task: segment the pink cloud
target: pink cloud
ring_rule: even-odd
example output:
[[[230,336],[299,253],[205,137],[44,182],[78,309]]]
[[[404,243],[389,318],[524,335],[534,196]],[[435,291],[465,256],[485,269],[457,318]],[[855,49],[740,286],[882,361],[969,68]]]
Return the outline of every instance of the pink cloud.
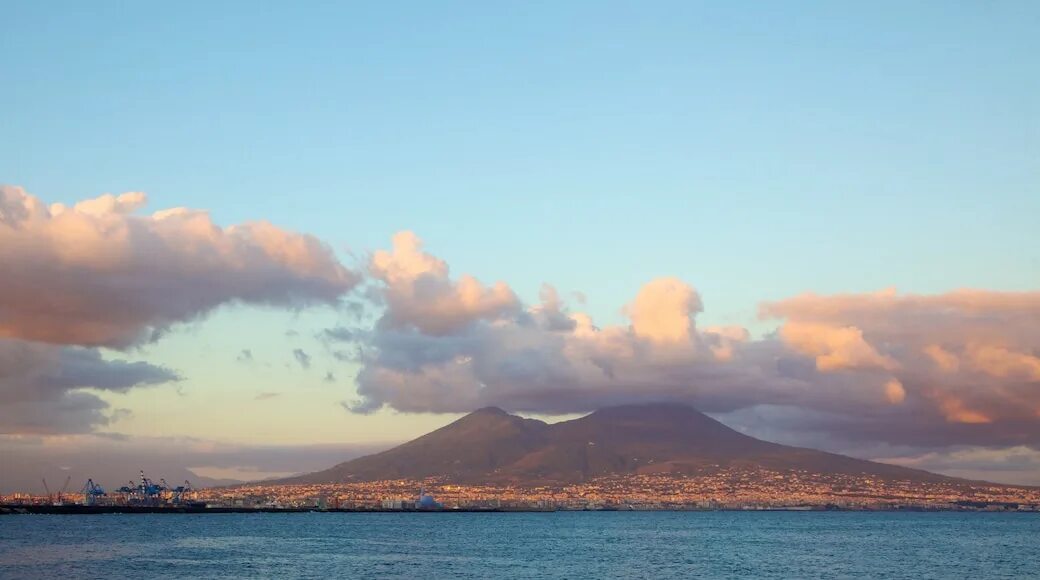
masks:
[[[875,348],[864,339],[862,331],[854,326],[832,326],[823,324],[790,322],[781,327],[780,335],[785,344],[799,352],[815,359],[817,369],[824,372],[848,369],[865,369],[874,368],[893,371],[899,364],[890,357],[879,354]]]
[[[476,320],[492,320],[519,312],[520,303],[513,291],[501,281],[488,288],[472,276],[464,275],[457,280],[451,280],[447,263],[422,251],[422,242],[414,233],[405,231],[394,235],[392,251],[375,251],[370,262],[370,271],[373,277],[383,283],[386,313],[383,319],[385,324],[400,326],[412,325],[431,334],[448,334]]]
[[[86,200],[69,207],[59,204],[48,206],[16,186],[0,189],[0,269],[5,277],[0,287],[0,336],[61,344],[124,347],[147,339],[179,322],[194,320],[221,305],[236,302],[286,307],[315,303],[334,303],[359,281],[359,276],[343,267],[329,248],[314,237],[286,231],[263,221],[226,227],[216,226],[206,212],[181,208],[156,212],[149,216],[132,213],[146,204],[145,194],[135,192]]]
[[[996,431],[1003,422],[1035,420],[1040,407],[1040,292],[1003,292],[960,290],[938,295],[900,294],[891,289],[874,293],[828,296],[807,294],[762,306],[763,317],[783,319],[779,334],[790,348],[814,358],[820,371],[859,371],[860,377],[884,371],[903,384],[906,399],[948,422],[973,425],[993,425]]]
[[[627,308],[627,312],[632,322],[632,329],[636,336],[660,343],[680,343],[690,341],[693,327],[693,316],[702,310],[701,298],[691,286],[675,278],[659,278],[648,283],[641,288],[635,299]]]
[[[539,303],[524,307],[513,294],[489,310],[465,307],[480,302],[458,299],[460,283],[451,277],[445,261],[421,251],[416,238],[409,234],[396,238],[394,252],[377,253],[378,292],[386,306],[383,320],[372,329],[329,334],[348,337],[360,349],[357,410],[369,411],[386,406],[409,412],[462,412],[487,405],[538,413],[580,412],[612,404],[654,401],[683,401],[709,412],[726,414],[763,407],[788,409],[800,418],[790,428],[826,434],[825,441],[842,438],[925,445],[978,444],[993,445],[1040,444],[1040,386],[1033,367],[1040,339],[1036,318],[1040,294],[963,291],[932,296],[902,295],[890,290],[859,295],[805,295],[762,306],[763,316],[778,321],[778,332],[756,339],[740,326],[698,328],[696,318],[702,309],[701,297],[686,283],[669,277],[644,284],[624,310],[630,324],[598,326],[588,314],[572,310],[552,287],[543,287]],[[411,287],[425,275],[436,281],[434,299],[423,303]]]

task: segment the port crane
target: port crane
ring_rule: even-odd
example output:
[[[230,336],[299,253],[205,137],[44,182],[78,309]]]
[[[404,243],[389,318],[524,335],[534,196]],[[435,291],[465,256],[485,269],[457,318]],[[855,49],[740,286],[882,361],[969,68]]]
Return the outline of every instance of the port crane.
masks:
[[[105,491],[102,486],[99,485],[92,481],[92,479],[88,479],[81,491],[84,497],[84,504],[89,506],[93,505],[97,505],[99,499],[106,495]]]
[[[187,496],[191,494],[194,490],[191,484],[188,480],[184,480],[184,484],[170,489],[172,496],[171,501],[175,504],[180,504],[184,502]]]
[[[170,490],[164,479],[157,483],[147,477],[142,469],[140,475],[140,479],[138,483],[131,481],[125,486],[118,488],[118,492],[124,495],[128,503],[137,504],[157,505],[164,501]]]
[[[189,503],[195,490],[190,481],[185,480],[183,485],[171,485],[163,478],[157,481],[148,478],[141,469],[139,481],[130,480],[127,484],[115,489],[113,493],[115,502],[124,505],[149,506],[178,505]],[[102,486],[89,479],[82,488],[83,500],[85,505],[98,505],[107,494]]]
[[[57,496],[57,503],[60,504],[64,503],[63,496],[68,488],[69,484],[71,480],[71,475],[67,476],[67,477],[65,482]]]
[[[67,477],[67,478],[63,486],[57,494],[53,494],[48,485],[45,477],[41,479],[47,495],[47,502],[54,505],[59,505],[63,503],[63,495],[66,491],[71,480],[71,475]]]

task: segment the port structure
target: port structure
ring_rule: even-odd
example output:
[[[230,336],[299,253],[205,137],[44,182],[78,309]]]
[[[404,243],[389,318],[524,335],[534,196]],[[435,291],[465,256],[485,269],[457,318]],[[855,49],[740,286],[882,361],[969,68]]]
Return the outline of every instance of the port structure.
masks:
[[[64,495],[71,480],[71,475],[66,478],[64,485],[57,494],[52,493],[45,478],[41,479],[47,494],[47,503],[54,505],[62,505],[65,503],[65,499]]]
[[[153,507],[167,505],[180,505],[187,502],[194,489],[189,481],[185,480],[183,485],[172,486],[163,479],[156,482],[148,478],[142,469],[140,473],[140,480],[136,483],[132,481],[116,490],[120,496],[121,502],[126,505],[149,506]]]
[[[84,497],[83,501],[85,505],[91,506],[100,504],[106,495],[106,493],[102,486],[95,483],[92,479],[88,479],[81,490]]]

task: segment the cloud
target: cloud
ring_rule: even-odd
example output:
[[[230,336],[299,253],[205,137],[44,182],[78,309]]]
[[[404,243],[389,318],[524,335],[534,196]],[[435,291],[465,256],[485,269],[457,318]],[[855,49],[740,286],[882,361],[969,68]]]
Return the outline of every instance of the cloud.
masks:
[[[82,433],[116,420],[123,411],[109,409],[96,390],[119,391],[178,380],[177,373],[152,364],[105,359],[97,347],[123,349],[155,339],[175,324],[197,320],[223,304],[242,303],[292,308],[318,303],[336,304],[361,278],[340,264],[331,250],[314,237],[285,231],[263,221],[225,227],[217,226],[204,211],[175,208],[137,216],[148,200],[143,193],[108,194],[71,205],[48,204],[16,187],[0,187],[0,404],[0,433]],[[239,362],[251,362],[252,352],[245,348],[236,357]]]
[[[85,200],[70,207],[60,204],[47,205],[18,187],[0,187],[0,272],[4,272],[4,283],[0,285],[0,336],[65,345],[124,347],[150,340],[177,323],[195,320],[223,304],[242,303],[287,307],[336,302],[359,281],[359,276],[343,267],[328,247],[312,236],[285,231],[264,221],[224,227],[214,224],[207,212],[182,208],[166,209],[146,216],[132,213],[146,205],[146,195],[136,192]]]
[[[631,328],[635,336],[659,343],[682,343],[690,341],[693,328],[693,317],[702,310],[701,299],[691,286],[675,278],[659,278],[645,285],[627,309],[630,318],[632,322]]]
[[[572,312],[553,287],[544,285],[540,293],[540,303],[524,308],[510,288],[500,281],[494,296],[509,298],[501,301],[458,298],[464,283],[449,278],[447,263],[422,251],[414,234],[395,235],[393,252],[375,252],[369,269],[379,274],[375,291],[386,311],[371,329],[331,328],[322,335],[323,341],[352,343],[363,367],[357,379],[360,398],[352,408],[365,413],[388,405],[402,411],[462,412],[491,403],[522,411],[560,413],[583,411],[609,404],[655,400],[689,400],[694,395],[722,406],[739,404],[720,395],[734,382],[760,389],[765,367],[775,363],[763,349],[747,348],[754,364],[727,365],[736,350],[748,347],[748,331],[738,327],[714,327],[698,332],[694,319],[703,307],[699,294],[688,284],[670,277],[649,282],[624,309],[632,324],[599,328],[586,313]],[[436,299],[421,301],[414,288],[425,275]],[[449,305],[435,310],[430,306],[437,303]],[[487,291],[471,295],[487,298]],[[753,396],[745,391],[736,398]]]
[[[251,349],[242,349],[236,357],[236,361],[243,363],[249,363],[253,362],[254,358]]]
[[[109,405],[92,391],[125,392],[134,387],[156,385],[179,380],[179,375],[168,369],[143,362],[129,362],[121,360],[107,360],[95,349],[59,346],[0,338],[0,433],[81,433],[109,423],[119,411],[109,412]]]
[[[543,284],[536,304],[524,304],[505,281],[487,285],[471,275],[452,275],[447,262],[425,251],[421,240],[409,231],[395,235],[390,249],[373,252],[365,270],[367,303],[343,300],[362,276],[343,267],[329,248],[313,237],[285,231],[264,222],[220,228],[204,212],[179,208],[138,216],[147,199],[142,193],[108,195],[72,205],[47,205],[18,188],[0,188],[0,272],[6,273],[0,289],[0,381],[0,432],[82,433],[112,421],[121,411],[108,408],[95,390],[119,391],[177,380],[176,372],[145,363],[109,360],[96,347],[127,348],[153,339],[174,325],[198,319],[223,304],[244,303],[293,308],[316,303],[344,305],[354,324],[327,329],[318,336],[336,360],[360,365],[356,400],[344,405],[355,412],[370,412],[386,407],[407,412],[464,412],[491,404],[522,412],[557,414],[580,412],[615,404],[660,401],[688,402],[745,430],[768,424],[771,434],[829,448],[881,445],[912,447],[918,455],[949,448],[1037,448],[1040,435],[1040,293],[963,290],[933,295],[898,294],[895,290],[827,296],[807,294],[761,305],[761,317],[778,325],[775,333],[755,338],[744,327],[698,325],[706,303],[690,283],[671,277],[649,280],[622,309],[626,323],[602,326],[563,299],[555,287]],[[292,354],[302,369],[311,367],[312,356],[300,348]],[[236,359],[248,363],[253,353],[244,348]],[[579,309],[587,297],[576,293]]]
[[[254,400],[260,401],[275,398],[281,396],[281,394],[276,392],[261,392],[254,397]]]
[[[311,356],[306,353],[303,349],[297,348],[293,350],[293,355],[295,359],[298,363],[303,369],[309,369],[311,366]]]
[[[1025,446],[1018,446],[996,449],[991,448],[958,446],[947,450],[927,451],[908,455],[880,456],[875,459],[884,462],[971,479],[993,481],[1023,485],[1040,485],[1040,450]]]
[[[861,437],[859,433],[842,428],[858,425],[856,421],[845,416],[786,406],[759,405],[745,408],[734,412],[715,415],[719,420],[749,435],[790,445],[823,449],[857,457],[917,468],[958,477],[1015,484],[1040,485],[1040,448],[1034,445],[967,445],[924,438],[919,442],[886,442],[873,437]],[[909,423],[915,418],[911,415],[904,418]]]
[[[907,406],[914,412],[916,427],[905,423],[887,425],[895,436],[905,435],[926,426],[932,437],[941,436],[952,442],[1040,443],[1040,292],[1002,292],[962,290],[936,295],[900,294],[891,289],[873,293],[827,296],[807,294],[761,306],[764,317],[783,319],[779,334],[786,346],[814,358],[819,370],[846,376],[846,380],[864,385],[873,377],[883,377],[887,396],[894,407]]]
[[[693,286],[674,278],[651,280],[623,309],[629,324],[598,327],[589,315],[572,310],[551,286],[543,286],[539,303],[525,307],[501,281],[496,295],[514,297],[491,309],[463,307],[482,303],[457,299],[460,284],[450,277],[446,262],[420,251],[417,239],[410,234],[396,236],[394,253],[374,253],[372,271],[391,273],[378,278],[373,290],[386,310],[372,328],[332,328],[321,336],[332,345],[349,342],[361,367],[357,380],[359,398],[349,405],[356,412],[370,412],[386,406],[405,412],[463,412],[491,404],[516,411],[548,414],[582,412],[608,405],[652,401],[682,401],[719,416],[761,408],[785,410],[774,417],[779,427],[812,435],[816,441],[869,441],[922,446],[977,445],[989,446],[1040,445],[1040,294],[964,291],[929,296],[900,295],[893,291],[839,296],[805,295],[762,305],[762,318],[778,321],[778,331],[754,340],[745,328],[696,325],[704,303]],[[422,302],[413,291],[417,277],[430,276],[436,282],[433,302]],[[439,300],[453,306],[433,310]]]
[[[451,280],[446,262],[422,251],[422,242],[414,233],[405,231],[394,235],[392,251],[376,251],[370,260],[369,271],[375,279],[384,283],[382,297],[387,303],[387,313],[381,321],[384,325],[398,327],[413,326],[428,334],[449,334],[475,321],[505,318],[519,311],[519,300],[511,289],[501,281],[488,288],[471,276],[463,275],[456,281]]]
[[[780,335],[786,344],[798,352],[814,358],[817,370],[826,372],[847,369],[872,369],[893,370],[899,365],[889,357],[879,354],[874,347],[864,340],[861,330],[855,327],[843,326],[830,326],[818,324],[807,324],[790,322],[782,326]]]
[[[894,405],[900,404],[904,402],[906,397],[906,391],[902,384],[899,380],[893,378],[886,382],[884,386],[884,390],[885,396],[888,402]]]

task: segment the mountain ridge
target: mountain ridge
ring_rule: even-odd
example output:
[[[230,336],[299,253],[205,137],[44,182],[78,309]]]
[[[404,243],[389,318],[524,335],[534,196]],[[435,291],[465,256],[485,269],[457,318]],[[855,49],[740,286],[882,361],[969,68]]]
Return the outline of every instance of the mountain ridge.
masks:
[[[647,403],[603,408],[579,418],[551,424],[513,415],[497,407],[484,407],[438,429],[389,450],[341,463],[326,470],[268,482],[264,484],[313,484],[406,479],[441,478],[462,483],[511,483],[518,484],[583,482],[601,476],[656,473],[699,474],[725,468],[756,468],[780,471],[797,470],[822,474],[860,475],[889,480],[907,480],[932,483],[968,481],[916,469],[865,460],[808,448],[794,447],[761,440],[739,432],[689,406],[675,403]]]

